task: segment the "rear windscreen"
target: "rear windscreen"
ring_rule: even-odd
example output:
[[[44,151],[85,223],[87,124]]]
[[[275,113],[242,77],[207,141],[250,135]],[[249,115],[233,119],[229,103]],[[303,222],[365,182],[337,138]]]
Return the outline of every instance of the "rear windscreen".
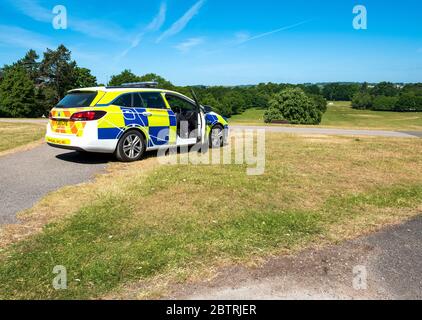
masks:
[[[67,95],[58,103],[56,107],[59,108],[82,107],[86,107],[90,106],[97,94],[96,92],[79,92],[77,93],[71,93]]]

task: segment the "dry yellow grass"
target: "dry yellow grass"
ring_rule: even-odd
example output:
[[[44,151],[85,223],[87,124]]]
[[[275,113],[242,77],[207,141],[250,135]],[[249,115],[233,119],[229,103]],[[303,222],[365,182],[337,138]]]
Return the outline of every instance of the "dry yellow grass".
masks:
[[[7,228],[2,241],[6,244],[28,237],[26,247],[47,250],[59,260],[84,269],[84,275],[92,274],[86,285],[72,286],[66,293],[58,293],[40,285],[40,278],[48,277],[43,272],[45,256],[31,253],[31,270],[15,270],[17,277],[23,274],[28,278],[21,290],[16,293],[19,297],[79,297],[133,298],[160,297],[171,283],[193,281],[202,277],[211,277],[216,269],[223,265],[238,263],[257,265],[271,255],[292,253],[307,247],[315,247],[359,236],[379,229],[386,225],[400,222],[421,212],[422,200],[422,165],[420,140],[362,137],[296,136],[272,133],[267,135],[267,167],[263,176],[247,176],[245,165],[205,166],[159,166],[155,157],[133,164],[112,164],[106,174],[100,176],[93,182],[52,193],[33,208],[20,215],[23,225]],[[10,273],[21,258],[18,251],[13,261],[4,260],[4,266],[0,268],[0,278],[4,267],[8,277],[3,277],[5,284],[14,287]],[[103,265],[120,275],[110,278],[95,268]],[[60,241],[70,242],[79,248],[63,246]],[[55,225],[43,230],[43,225],[55,221]],[[39,233],[38,239],[28,236]],[[97,283],[96,287],[89,286],[89,282]]]

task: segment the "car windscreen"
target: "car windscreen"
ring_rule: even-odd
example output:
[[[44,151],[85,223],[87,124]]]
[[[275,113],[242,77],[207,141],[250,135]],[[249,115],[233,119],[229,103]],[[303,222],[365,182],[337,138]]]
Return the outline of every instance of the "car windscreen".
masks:
[[[90,106],[97,94],[96,92],[75,92],[67,95],[58,103],[56,107],[59,108],[82,107],[86,107]]]

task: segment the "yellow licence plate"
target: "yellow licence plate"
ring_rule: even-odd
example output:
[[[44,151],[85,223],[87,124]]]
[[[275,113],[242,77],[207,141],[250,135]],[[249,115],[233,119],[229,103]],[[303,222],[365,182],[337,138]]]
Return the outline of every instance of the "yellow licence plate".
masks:
[[[57,123],[58,126],[66,126],[68,123],[68,121],[62,120],[58,120]]]
[[[69,139],[55,138],[50,137],[46,137],[46,141],[50,143],[64,145],[70,145],[70,141]]]

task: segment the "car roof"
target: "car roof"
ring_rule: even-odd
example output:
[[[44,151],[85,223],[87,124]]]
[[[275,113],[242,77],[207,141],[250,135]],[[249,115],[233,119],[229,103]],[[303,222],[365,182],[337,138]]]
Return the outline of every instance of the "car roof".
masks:
[[[81,92],[99,92],[97,91],[106,92],[120,92],[124,93],[129,92],[162,92],[173,93],[181,95],[181,93],[169,90],[154,88],[140,88],[118,87],[107,87],[101,86],[103,87],[91,87],[75,89],[68,91],[68,93]]]

